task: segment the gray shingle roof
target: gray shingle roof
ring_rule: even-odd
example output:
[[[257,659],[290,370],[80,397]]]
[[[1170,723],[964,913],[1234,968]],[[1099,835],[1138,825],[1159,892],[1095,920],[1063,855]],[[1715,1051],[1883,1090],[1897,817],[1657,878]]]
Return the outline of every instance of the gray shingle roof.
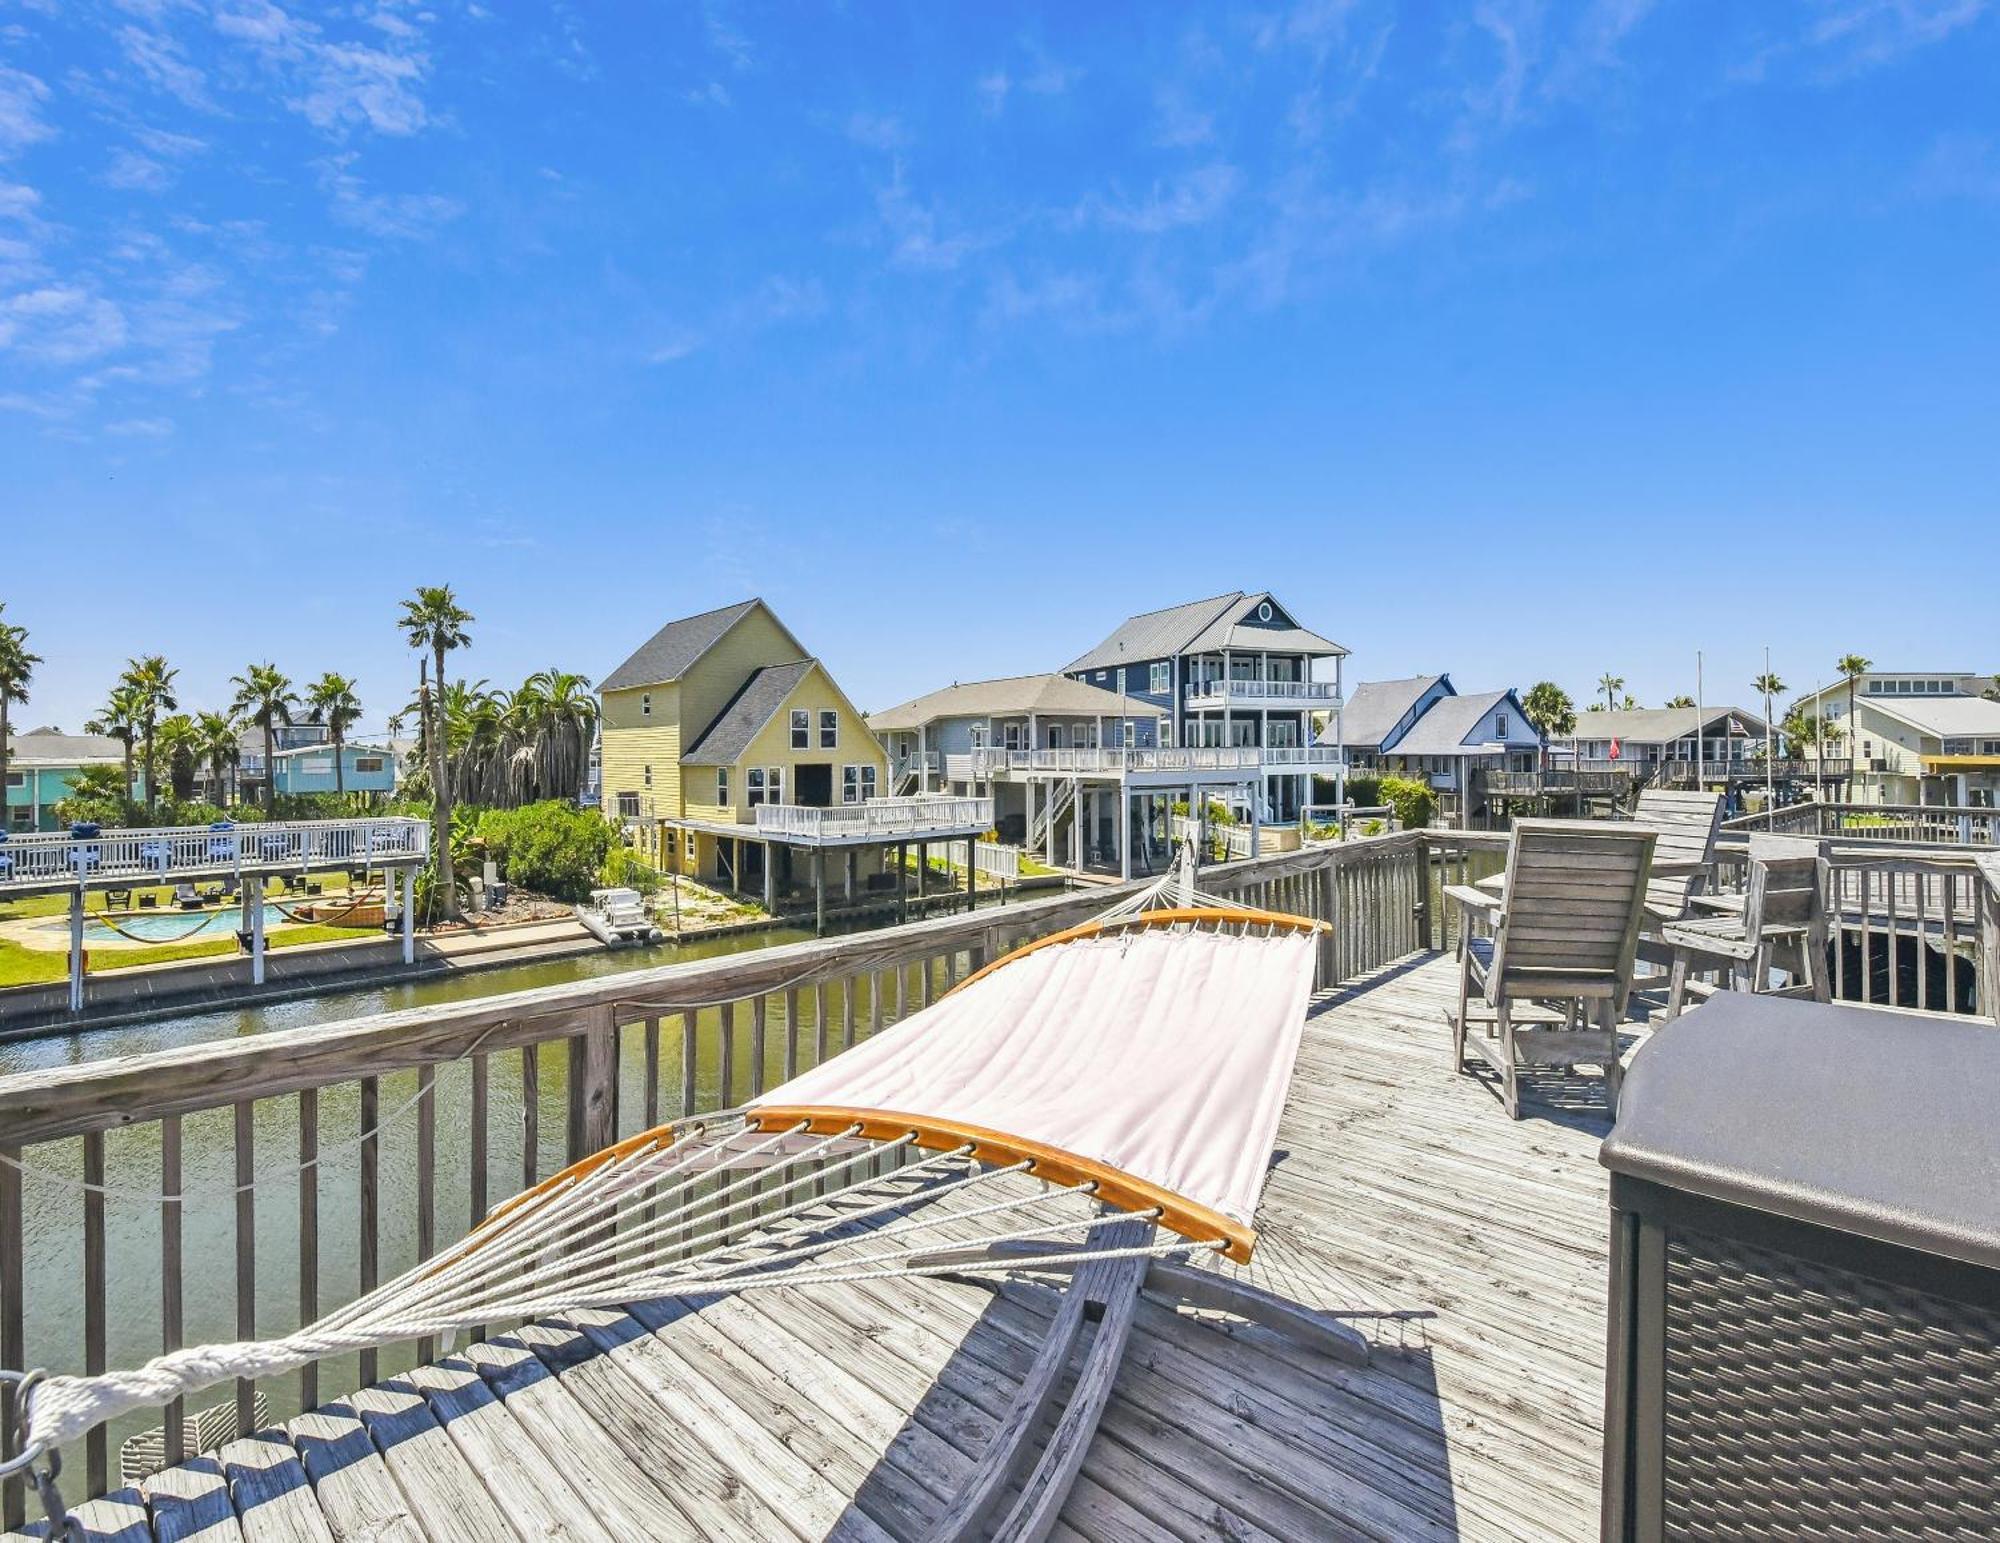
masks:
[[[31,732],[23,735],[8,735],[9,761],[40,762],[58,765],[83,764],[106,761],[122,761],[124,750],[120,741],[107,736],[75,735]]]
[[[599,690],[613,690],[665,683],[680,679],[692,665],[744,615],[761,602],[753,599],[670,622],[600,682]]]
[[[1039,674],[968,683],[957,683],[870,716],[867,723],[874,732],[911,729],[943,718],[1027,715],[1098,715],[1149,714],[1157,710],[1153,705],[1058,674]]]
[[[1491,734],[1479,732],[1482,724],[1495,708],[1508,700],[1510,693],[1505,690],[1440,698],[1430,706],[1407,734],[1392,747],[1390,753],[1397,755],[1453,755],[1466,753],[1479,747],[1499,743]]]
[[[1259,601],[1276,599],[1267,592],[1234,592],[1131,617],[1095,648],[1064,667],[1066,673],[1112,668],[1194,651],[1234,647],[1315,654],[1347,653],[1343,647],[1305,629],[1241,625],[1241,618]]]
[[[1441,675],[1431,675],[1379,682],[1365,682],[1357,685],[1347,699],[1341,718],[1341,738],[1349,748],[1365,749],[1378,747],[1419,699],[1445,677]]]
[[[709,765],[730,765],[739,760],[759,732],[781,708],[799,682],[813,669],[816,661],[807,659],[790,664],[764,667],[753,673],[681,759],[684,764]]]
[[[1693,733],[1698,710],[1684,707],[1608,711],[1578,711],[1576,732],[1557,741],[1566,745],[1580,739],[1668,743]],[[1734,716],[1751,736],[1763,735],[1766,723],[1760,715],[1733,706],[1707,706],[1705,710],[1704,731],[1712,736],[1720,725]]]

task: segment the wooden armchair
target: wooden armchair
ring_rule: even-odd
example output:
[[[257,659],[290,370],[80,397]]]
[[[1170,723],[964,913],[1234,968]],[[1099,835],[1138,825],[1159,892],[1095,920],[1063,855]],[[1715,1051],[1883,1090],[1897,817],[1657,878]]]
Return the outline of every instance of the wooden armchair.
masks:
[[[1639,793],[1632,822],[1651,829],[1658,835],[1653,872],[1647,883],[1646,906],[1648,931],[1689,914],[1694,898],[1704,892],[1709,882],[1726,798],[1719,793],[1648,788]]]
[[[1657,836],[1653,830],[1626,822],[1520,820],[1512,829],[1503,896],[1475,886],[1450,885],[1444,895],[1462,908],[1459,985],[1455,1009],[1449,1009],[1455,1071],[1464,1071],[1468,1046],[1496,1069],[1508,1116],[1520,1118],[1518,1070],[1525,1065],[1602,1067],[1613,1113],[1622,1077],[1617,1028],[1627,1005]],[[1474,936],[1477,921],[1486,922],[1488,936]]]
[[[1824,900],[1829,872],[1824,842],[1754,834],[1749,842],[1750,875],[1741,913],[1688,918],[1665,925],[1661,937],[1672,953],[1667,1019],[1678,1016],[1690,995],[1702,999],[1717,989],[1695,977],[1714,971],[1733,989],[1830,1001],[1827,960],[1828,928]],[[1781,989],[1771,987],[1772,974],[1782,969],[1791,983]]]

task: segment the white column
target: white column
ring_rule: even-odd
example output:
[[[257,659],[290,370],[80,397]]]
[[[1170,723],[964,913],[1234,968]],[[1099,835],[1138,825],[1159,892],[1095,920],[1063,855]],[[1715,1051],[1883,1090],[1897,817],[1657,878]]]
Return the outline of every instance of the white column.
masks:
[[[402,881],[401,930],[403,963],[408,964],[414,963],[414,893],[415,867],[406,864],[402,870]]]
[[[252,980],[253,985],[261,985],[265,982],[264,876],[258,875],[249,880],[242,891],[244,912],[249,917],[251,934]]]
[[[1261,836],[1263,789],[1265,781],[1260,771],[1254,787],[1251,802],[1251,831],[1252,837],[1251,848],[1252,856],[1261,853]]]
[[[1116,795],[1117,809],[1117,847],[1119,855],[1121,878],[1129,881],[1132,876],[1132,860],[1130,827],[1132,811],[1131,795],[1125,784],[1121,781]]]
[[[84,1005],[84,949],[83,945],[85,921],[84,891],[80,883],[72,893],[70,911],[69,1006],[70,1012],[80,1012]]]
[[[919,724],[918,735],[919,791],[923,793],[929,793],[929,773],[927,755],[927,725]]]

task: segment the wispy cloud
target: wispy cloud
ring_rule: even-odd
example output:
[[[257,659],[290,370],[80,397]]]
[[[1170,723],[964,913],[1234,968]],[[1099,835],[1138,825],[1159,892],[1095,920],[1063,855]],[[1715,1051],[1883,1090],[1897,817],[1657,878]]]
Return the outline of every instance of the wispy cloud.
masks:
[[[105,433],[116,437],[160,439],[170,436],[176,427],[172,419],[164,417],[150,417],[118,420],[105,425]]]
[[[1814,0],[1804,8],[1807,20],[1795,31],[1770,37],[1731,71],[1740,83],[1757,83],[1788,64],[1822,84],[1835,84],[1895,62],[1953,37],[1992,13],[1992,0]]]
[[[48,86],[37,77],[5,65],[0,65],[0,159],[6,159],[52,136],[55,131],[43,116],[43,107],[50,95]]]
[[[919,200],[907,185],[903,166],[898,162],[892,182],[877,191],[875,208],[889,243],[892,263],[906,269],[938,271],[954,269],[971,253],[994,243],[996,236],[965,230],[948,230],[936,209]]]
[[[187,59],[180,45],[169,33],[135,25],[126,25],[119,30],[118,40],[125,57],[149,83],[189,108],[206,113],[219,111],[209,91],[206,73]]]
[[[465,212],[461,200],[438,193],[384,193],[370,189],[354,169],[358,157],[349,153],[324,159],[319,164],[321,183],[330,197],[330,212],[336,220],[364,233],[385,239],[413,240],[431,237]]]
[[[177,175],[173,169],[160,161],[129,149],[116,150],[102,177],[107,185],[121,190],[159,192],[171,186]]]
[[[1146,196],[1137,200],[1095,196],[1085,201],[1081,215],[1111,227],[1148,234],[1157,234],[1183,227],[1205,224],[1221,214],[1242,186],[1242,174],[1232,165],[1216,161],[1155,184]]]
[[[122,310],[114,303],[75,284],[56,284],[22,292],[0,301],[0,353],[12,353],[31,363],[61,366],[96,360],[122,347],[129,334],[128,321]]]

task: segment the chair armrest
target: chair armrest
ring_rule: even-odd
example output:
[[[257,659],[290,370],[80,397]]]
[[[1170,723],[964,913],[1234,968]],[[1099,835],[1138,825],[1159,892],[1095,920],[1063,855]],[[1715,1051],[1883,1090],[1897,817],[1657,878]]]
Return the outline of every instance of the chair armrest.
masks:
[[[1500,917],[1504,909],[1504,898],[1481,890],[1472,885],[1447,885],[1443,890],[1443,895],[1446,899],[1454,901],[1469,911],[1478,911],[1494,918]]]

